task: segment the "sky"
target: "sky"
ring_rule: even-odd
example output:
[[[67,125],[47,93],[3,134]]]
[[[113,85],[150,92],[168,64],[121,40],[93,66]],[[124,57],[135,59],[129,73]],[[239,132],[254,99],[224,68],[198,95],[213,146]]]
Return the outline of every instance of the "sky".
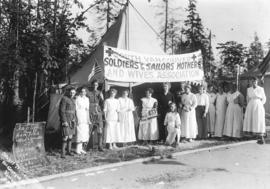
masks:
[[[215,54],[218,52],[215,49],[217,43],[222,43],[228,41],[233,40],[248,46],[253,41],[255,32],[257,32],[259,38],[264,46],[270,39],[270,0],[197,0],[197,10],[202,20],[203,24],[214,36],[212,40]],[[130,0],[131,2],[146,19],[155,30],[158,31],[160,26],[159,25],[161,18],[156,15],[161,9],[156,6],[164,4],[163,0],[151,0],[150,2],[147,0]],[[186,14],[184,10],[188,4],[188,0],[169,0],[169,7],[173,9],[174,8],[181,7],[181,9],[177,9],[176,14],[181,20],[185,19]],[[89,17],[87,21],[90,26],[94,26],[96,22],[93,22],[93,15],[90,11],[86,16]],[[90,35],[84,32],[79,32],[78,35],[86,42]],[[91,0],[81,0],[86,8],[91,2]],[[143,28],[148,27],[144,22],[144,25],[139,26],[143,32]],[[132,20],[130,20],[130,25],[132,25]],[[153,31],[151,35],[155,35]],[[148,35],[144,35],[146,39]]]

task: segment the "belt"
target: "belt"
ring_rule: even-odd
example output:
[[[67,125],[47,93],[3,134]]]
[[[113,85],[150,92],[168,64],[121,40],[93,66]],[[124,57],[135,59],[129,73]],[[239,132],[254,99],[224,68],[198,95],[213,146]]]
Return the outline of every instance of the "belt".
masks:
[[[64,112],[68,113],[75,113],[75,111],[70,110],[68,110]]]

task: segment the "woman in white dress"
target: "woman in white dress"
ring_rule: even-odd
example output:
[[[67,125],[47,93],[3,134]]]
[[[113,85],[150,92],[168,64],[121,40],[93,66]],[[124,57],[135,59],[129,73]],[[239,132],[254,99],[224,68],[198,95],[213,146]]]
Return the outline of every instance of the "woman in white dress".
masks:
[[[264,90],[262,87],[258,86],[258,80],[255,76],[253,79],[252,77],[252,85],[247,91],[247,101],[248,103],[245,114],[243,131],[246,133],[254,135],[259,135],[262,143],[265,143],[264,139],[264,135],[266,131],[265,122],[265,112],[264,105],[266,101],[266,98]]]
[[[181,121],[179,113],[177,112],[176,105],[175,103],[170,103],[169,105],[170,109],[169,113],[168,111],[165,117],[164,124],[167,128],[168,134],[166,140],[166,144],[168,145],[172,145],[176,140],[176,147],[180,146],[179,145],[181,133],[180,127],[181,123]]]
[[[219,86],[218,88],[218,92],[216,98],[216,116],[215,121],[214,136],[217,137],[222,137],[223,135],[223,131],[225,119],[226,112],[227,106],[227,100],[226,93],[224,93],[223,88],[223,86]]]
[[[232,87],[231,93],[228,93],[227,98],[228,105],[226,113],[225,121],[224,126],[223,135],[229,137],[235,138],[239,138],[242,136],[243,124],[243,112],[242,107],[244,104],[244,98],[242,94],[238,91],[236,85],[232,85],[231,87]]]
[[[120,108],[119,101],[116,99],[115,98],[117,91],[116,89],[110,89],[110,97],[104,101],[104,110],[106,125],[106,133],[105,140],[109,145],[109,149],[117,149],[116,143],[121,142],[121,137],[119,121],[119,116],[118,116]]]
[[[125,143],[132,142],[136,141],[135,129],[134,125],[134,121],[133,112],[135,109],[134,105],[133,100],[128,97],[129,93],[129,89],[125,89],[122,94],[122,97],[119,98],[120,109],[119,116],[120,127],[121,135],[121,142]]]
[[[144,141],[144,143],[147,143],[149,141],[154,141],[159,139],[159,133],[157,121],[157,100],[154,98],[152,98],[153,90],[154,89],[148,88],[146,91],[146,97],[143,97],[141,100],[142,104],[141,119],[139,125],[138,139]]]
[[[210,137],[214,136],[215,126],[216,112],[215,103],[216,105],[216,100],[217,96],[213,89],[213,87],[214,86],[210,85],[208,87],[208,93],[207,93],[209,97],[209,103],[208,116],[207,123],[208,127],[208,131],[210,135]]]
[[[185,88],[185,95],[184,93],[181,100],[182,100],[183,109],[182,107],[181,118],[182,123],[181,126],[181,136],[187,139],[187,141],[191,142],[194,138],[195,139],[198,133],[198,130],[196,118],[196,114],[195,109],[197,105],[197,101],[196,96],[192,93],[191,92],[191,87],[190,85],[186,85]]]
[[[80,91],[80,93],[77,97],[75,102],[76,108],[77,123],[75,140],[77,144],[76,149],[76,153],[79,154],[83,153],[83,154],[87,153],[83,150],[82,144],[84,143],[87,143],[89,139],[89,125],[91,124],[89,114],[89,100],[87,96],[86,98],[86,88],[82,88]]]

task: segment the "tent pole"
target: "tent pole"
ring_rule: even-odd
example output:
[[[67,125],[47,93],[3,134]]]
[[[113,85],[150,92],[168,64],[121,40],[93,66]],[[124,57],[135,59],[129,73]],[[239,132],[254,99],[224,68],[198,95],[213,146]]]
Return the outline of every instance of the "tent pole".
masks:
[[[237,65],[237,69],[236,82],[237,90],[239,90],[239,67],[240,69],[239,65]]]
[[[130,95],[130,98],[133,99],[133,95],[132,86],[131,82],[129,82],[129,89],[130,93],[129,91]]]

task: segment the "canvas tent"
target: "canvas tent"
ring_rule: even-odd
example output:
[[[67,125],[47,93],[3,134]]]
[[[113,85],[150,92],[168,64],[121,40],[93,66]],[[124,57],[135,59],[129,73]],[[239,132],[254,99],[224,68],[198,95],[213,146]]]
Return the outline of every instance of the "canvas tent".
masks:
[[[142,53],[160,54],[165,54],[162,50],[160,46],[161,42],[155,32],[149,27],[135,10],[135,9],[127,5],[120,13],[115,23],[110,27],[106,33],[102,38],[100,42],[95,49],[90,55],[86,62],[83,63],[81,67],[74,72],[70,74],[70,82],[73,83],[75,82],[83,84],[88,82],[88,77],[92,69],[92,68],[96,61],[100,66],[102,68],[102,72],[98,75],[97,79],[103,82],[104,69],[103,58],[103,45],[105,44],[109,46],[125,49]],[[130,83],[112,82],[109,81],[108,84],[115,85],[124,86],[128,87]],[[149,6],[149,10],[151,6],[146,3],[146,6]]]
[[[88,77],[92,69],[96,62],[97,62],[103,71],[99,74],[95,77],[101,82],[105,81],[104,80],[103,47],[104,43],[105,44],[110,46],[144,53],[159,54],[165,54],[160,46],[161,42],[155,32],[146,24],[141,16],[137,13],[133,7],[125,6],[114,23],[103,36],[101,40],[94,50],[89,56],[87,60],[80,65],[82,66],[75,70],[71,70],[69,75],[70,83],[83,85],[89,83]],[[52,94],[50,100],[49,115],[48,113],[47,127],[46,125],[47,130],[52,130],[52,132],[59,129],[59,119],[58,108],[62,96],[58,94]],[[107,85],[115,85],[124,87],[128,87],[131,85],[130,83],[108,81]],[[151,3],[146,3],[145,6],[149,6],[149,12],[153,11],[151,7]],[[132,83],[133,87],[142,83]],[[151,16],[154,17],[154,12]]]

